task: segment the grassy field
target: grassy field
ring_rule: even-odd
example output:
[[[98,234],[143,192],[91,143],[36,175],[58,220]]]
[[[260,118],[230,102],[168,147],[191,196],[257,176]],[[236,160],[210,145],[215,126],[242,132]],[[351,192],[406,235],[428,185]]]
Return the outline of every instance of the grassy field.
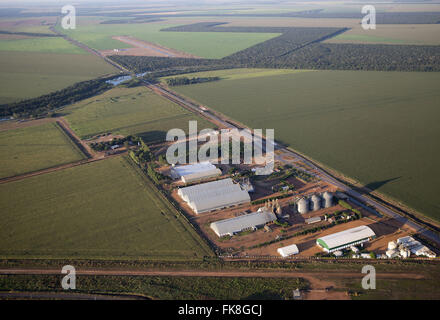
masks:
[[[19,52],[38,52],[66,54],[88,54],[86,51],[70,43],[64,39],[60,37],[32,37],[34,38],[20,39],[4,39],[0,40],[0,51]],[[9,53],[13,55],[15,53]]]
[[[2,222],[0,226],[0,256],[6,258],[38,258],[133,259],[194,260],[210,254],[209,249],[181,216],[177,216],[170,203],[163,198],[146,179],[144,174],[124,157],[117,157],[0,185],[0,214]]]
[[[440,135],[438,102],[440,98],[438,87],[440,73],[335,71],[314,71],[234,80],[227,80],[172,88],[177,91],[248,125],[253,128],[275,128],[275,138],[290,145],[295,149],[365,184],[371,189],[380,191],[402,201],[432,218],[440,221],[440,208],[437,201],[437,178],[440,174],[438,163],[440,152],[437,146]]]
[[[173,26],[172,24],[156,23],[132,24],[91,24],[85,25],[74,30],[59,30],[95,49],[100,50],[108,50],[116,48],[128,48],[130,46],[112,38],[112,36],[118,36],[129,35],[139,39],[155,43],[205,58],[221,58],[259,43],[279,35],[270,33],[239,33],[217,32],[160,32],[161,29]]]
[[[335,37],[327,40],[324,42],[333,43],[348,43],[371,44],[397,44],[420,45],[440,45],[440,25],[435,24],[429,25],[381,25],[375,30],[363,30],[361,26],[357,25],[350,30]]]
[[[286,278],[247,278],[185,277],[119,276],[77,276],[77,292],[83,292],[87,293],[102,292],[117,294],[137,294],[157,299],[187,299],[191,300],[222,299],[229,299],[233,300],[250,299],[257,300],[262,299],[269,300],[292,299],[292,291],[298,288],[303,289],[307,288],[307,283],[304,279]],[[0,291],[61,291],[59,276],[28,276],[24,275],[12,276],[0,275]]]
[[[187,73],[180,76],[169,76],[161,78],[162,82],[166,84],[166,79],[182,77],[192,78],[193,77],[219,77],[223,80],[230,80],[249,79],[253,78],[262,77],[272,76],[286,74],[292,74],[302,72],[308,72],[311,70],[305,70],[283,69],[279,70],[271,69],[249,68],[250,69],[240,68],[236,68],[238,69],[208,71],[195,73]]]
[[[0,51],[0,68],[2,71],[0,75],[0,103],[9,103],[28,98],[36,97],[45,94],[62,89],[77,82],[93,79],[102,75],[116,72],[116,69],[111,66],[97,57],[89,54],[64,54],[29,52],[16,52]]]
[[[0,178],[12,176],[34,171],[80,160],[86,158],[56,123],[47,123],[42,125],[4,131],[0,131]]]
[[[81,137],[88,137],[100,133],[111,132],[115,134],[140,134],[146,141],[154,141],[164,139],[167,131],[173,128],[180,128],[186,131],[188,127],[188,120],[198,120],[199,128],[213,128],[210,123],[196,116],[179,106],[155,94],[145,87],[131,88],[125,88],[117,87],[100,95],[80,102],[65,109],[66,117],[72,129]]]

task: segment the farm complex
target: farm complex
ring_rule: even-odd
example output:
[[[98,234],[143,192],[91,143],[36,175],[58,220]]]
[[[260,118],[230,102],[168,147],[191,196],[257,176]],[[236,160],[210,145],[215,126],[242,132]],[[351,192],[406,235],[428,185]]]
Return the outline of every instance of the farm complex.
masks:
[[[49,298],[120,299],[235,299],[248,300],[439,298],[440,213],[438,202],[439,153],[440,5],[431,1],[376,3],[377,27],[370,33],[361,27],[360,3],[271,1],[256,4],[228,1],[188,5],[172,0],[119,5],[79,3],[76,28],[66,28],[58,5],[0,5],[0,220],[0,298]],[[79,269],[78,291],[65,293],[59,286],[59,269],[68,264]],[[381,283],[373,293],[360,286],[361,265],[374,265]]]

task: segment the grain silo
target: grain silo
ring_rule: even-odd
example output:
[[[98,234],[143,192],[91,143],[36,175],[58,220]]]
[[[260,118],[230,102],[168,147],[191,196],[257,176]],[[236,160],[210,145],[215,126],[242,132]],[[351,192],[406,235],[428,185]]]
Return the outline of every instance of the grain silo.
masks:
[[[315,211],[320,209],[321,207],[321,199],[318,195],[314,194],[311,198],[311,210]]]
[[[332,207],[333,205],[333,197],[332,193],[331,193],[327,191],[326,192],[325,191],[323,195],[324,203],[324,207],[327,208]]]
[[[297,203],[297,209],[299,213],[303,214],[308,212],[309,210],[308,211],[309,202],[307,198],[301,198]]]

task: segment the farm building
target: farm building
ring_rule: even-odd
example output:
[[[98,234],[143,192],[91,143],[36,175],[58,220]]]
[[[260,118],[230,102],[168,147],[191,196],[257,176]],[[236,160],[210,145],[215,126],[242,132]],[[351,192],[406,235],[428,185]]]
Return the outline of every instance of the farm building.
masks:
[[[263,208],[259,208],[257,212],[252,213],[214,222],[210,224],[211,229],[220,237],[228,235],[232,236],[237,233],[248,230],[255,230],[258,228],[262,227],[268,223],[276,220],[275,214]]]
[[[313,218],[305,219],[305,221],[307,224],[311,224],[316,223],[321,221],[321,217],[311,217]]]
[[[367,226],[361,226],[353,228],[333,234],[328,235],[317,239],[316,243],[321,247],[327,252],[331,252],[353,246],[368,241],[376,236],[372,229]]]
[[[294,244],[284,247],[278,248],[277,251],[282,257],[287,257],[293,255],[295,255],[299,253],[299,251],[296,245]]]
[[[416,240],[412,237],[411,236],[408,236],[397,239],[397,243],[401,249],[406,249],[410,251],[413,254],[417,256],[424,256],[432,258],[436,258],[436,254],[427,247],[420,242]]]
[[[182,182],[187,183],[198,181],[214,177],[221,175],[222,171],[209,162],[202,162],[200,163],[192,164],[188,165],[174,166],[171,169],[171,178],[176,179],[181,178]]]
[[[242,190],[239,184],[234,184],[231,178],[204,183],[188,187],[180,188],[178,194],[191,208],[194,212],[198,214],[203,212],[207,212],[219,209],[250,202],[250,198],[248,192],[244,190]]]

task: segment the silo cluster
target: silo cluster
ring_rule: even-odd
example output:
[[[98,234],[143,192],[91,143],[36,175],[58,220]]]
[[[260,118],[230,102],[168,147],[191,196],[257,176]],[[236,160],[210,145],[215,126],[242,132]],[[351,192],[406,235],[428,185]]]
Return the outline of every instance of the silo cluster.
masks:
[[[333,206],[333,194],[327,191],[322,194],[314,194],[310,196],[301,198],[297,202],[297,211],[302,214],[308,213],[310,211],[316,211],[322,208],[328,208]]]

